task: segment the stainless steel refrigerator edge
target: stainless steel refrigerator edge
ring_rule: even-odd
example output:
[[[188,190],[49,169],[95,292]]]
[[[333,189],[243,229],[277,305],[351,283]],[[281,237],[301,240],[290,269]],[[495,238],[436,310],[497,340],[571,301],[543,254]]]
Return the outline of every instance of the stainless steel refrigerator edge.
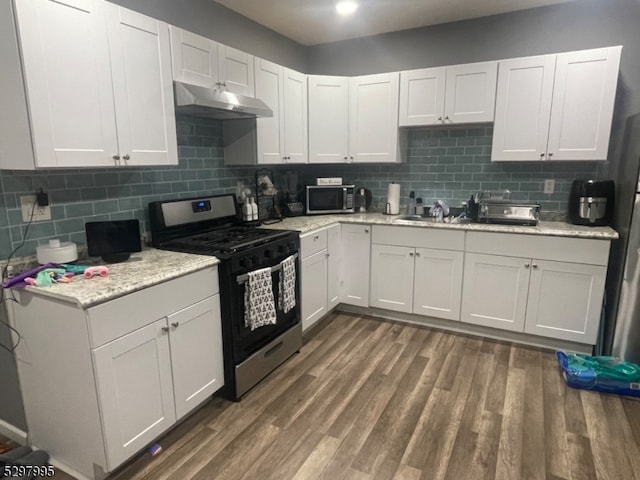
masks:
[[[640,363],[640,180],[639,176],[640,156],[640,113],[628,118],[624,138],[624,150],[616,177],[616,206],[613,225],[620,235],[619,241],[613,243],[607,287],[607,323],[605,329],[604,352],[631,362]]]

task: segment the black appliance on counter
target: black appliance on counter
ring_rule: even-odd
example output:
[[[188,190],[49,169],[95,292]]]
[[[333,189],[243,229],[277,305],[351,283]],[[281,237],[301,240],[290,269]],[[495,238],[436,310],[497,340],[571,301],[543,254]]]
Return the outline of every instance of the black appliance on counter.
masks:
[[[568,211],[570,222],[577,225],[598,226],[605,226],[610,225],[613,217],[615,192],[614,182],[610,180],[603,181],[585,180],[575,180],[572,184],[569,197]]]
[[[276,307],[277,319],[276,324],[263,326],[252,330],[244,324],[244,297],[247,274],[251,271],[268,267],[272,269],[273,296],[278,299],[278,281],[281,271],[280,262],[292,255],[298,255],[300,243],[298,231],[265,229],[240,224],[235,194],[214,196],[155,202],[149,204],[152,245],[157,248],[180,252],[215,256],[220,260],[219,271],[225,379],[224,396],[235,401],[292,355],[299,350],[302,344],[302,329],[300,319],[300,260],[296,259],[296,307],[285,313]]]

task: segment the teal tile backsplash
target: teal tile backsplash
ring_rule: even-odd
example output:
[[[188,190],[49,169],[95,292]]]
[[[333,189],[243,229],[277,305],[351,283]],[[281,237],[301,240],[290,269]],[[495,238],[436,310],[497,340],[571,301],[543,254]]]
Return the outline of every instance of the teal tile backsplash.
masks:
[[[34,255],[36,246],[53,238],[85,244],[84,225],[85,221],[134,218],[140,219],[142,231],[148,231],[147,203],[157,200],[233,192],[238,181],[253,184],[254,167],[225,167],[223,159],[221,122],[184,117],[177,120],[179,166],[111,169],[82,169],[48,170],[32,172],[0,170],[0,258],[6,258],[13,249],[21,243],[25,225],[22,221],[19,205],[19,196],[32,194],[41,187],[50,194],[52,221],[32,223],[24,245],[16,256]],[[320,165],[278,166],[273,168],[276,174],[296,168],[305,182],[313,182],[317,176],[342,176],[344,181],[371,189],[374,197],[374,207],[381,210],[385,202],[388,182],[394,181],[402,184],[402,199],[407,198],[411,189],[428,204],[440,198],[455,206],[468,199],[474,191],[511,189],[513,199],[540,202],[545,211],[565,212],[570,183],[577,178],[606,178],[608,164],[604,162],[536,162],[492,163],[490,159],[492,127],[488,126],[411,128],[407,132],[406,160],[403,164],[383,165]],[[550,195],[542,193],[546,178],[556,179],[556,193]]]

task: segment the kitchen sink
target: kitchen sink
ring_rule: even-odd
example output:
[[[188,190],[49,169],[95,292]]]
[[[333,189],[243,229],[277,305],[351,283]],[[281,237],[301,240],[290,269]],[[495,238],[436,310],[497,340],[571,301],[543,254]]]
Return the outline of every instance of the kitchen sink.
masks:
[[[457,218],[454,222],[450,222],[450,216],[443,221],[438,222],[437,217],[416,215],[404,215],[397,218],[396,221],[412,221],[424,223],[460,223],[458,224],[466,223],[471,223],[470,219],[462,218]]]

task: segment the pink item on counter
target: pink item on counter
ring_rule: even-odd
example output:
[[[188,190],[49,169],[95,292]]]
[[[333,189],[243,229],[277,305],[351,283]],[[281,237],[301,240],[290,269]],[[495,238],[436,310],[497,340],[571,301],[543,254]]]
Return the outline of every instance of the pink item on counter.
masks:
[[[107,267],[105,266],[95,266],[91,267],[88,267],[84,272],[84,276],[86,279],[90,279],[94,276],[98,275],[102,277],[106,277],[108,275],[109,271]]]

